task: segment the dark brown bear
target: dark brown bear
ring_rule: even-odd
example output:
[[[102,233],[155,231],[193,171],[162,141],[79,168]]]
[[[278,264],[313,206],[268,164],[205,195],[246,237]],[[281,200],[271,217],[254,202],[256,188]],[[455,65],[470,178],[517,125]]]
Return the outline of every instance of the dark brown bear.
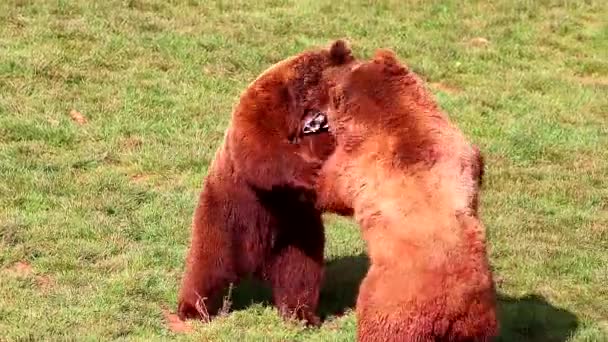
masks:
[[[450,121],[440,109],[420,79],[388,51],[379,51],[373,61],[356,64],[330,91],[329,126],[338,141],[335,151],[325,163],[318,179],[319,207],[334,211],[354,210],[354,216],[361,228],[370,260],[370,268],[360,287],[356,307],[358,340],[368,342],[441,341],[489,341],[498,334],[495,291],[485,249],[485,230],[477,215],[477,202],[483,167],[479,152]]]
[[[272,289],[274,303],[284,317],[302,319],[313,325],[320,323],[316,312],[324,265],[324,230],[320,212],[314,207],[314,182],[322,163],[333,150],[334,142],[330,133],[303,135],[303,123],[328,105],[328,86],[325,77],[346,68],[353,60],[350,50],[343,41],[335,41],[330,48],[305,52],[272,66],[260,76],[246,89],[232,115],[232,121],[226,133],[223,146],[219,148],[211,165],[194,215],[191,242],[178,301],[178,314],[181,319],[196,318],[207,320],[217,312],[220,302],[220,295],[229,283],[236,283],[245,276],[253,275],[268,282]]]

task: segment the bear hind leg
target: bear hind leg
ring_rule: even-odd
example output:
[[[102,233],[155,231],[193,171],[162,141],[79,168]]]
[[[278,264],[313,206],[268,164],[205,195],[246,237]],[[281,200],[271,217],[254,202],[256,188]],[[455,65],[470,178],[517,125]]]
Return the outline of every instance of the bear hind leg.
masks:
[[[268,270],[268,279],[272,288],[274,303],[283,317],[287,319],[293,319],[304,320],[309,325],[316,326],[320,325],[320,319],[316,313],[323,276],[323,261],[322,246],[323,242],[321,242],[321,251],[320,255],[311,256],[307,255],[304,251],[294,246],[288,246],[282,249],[273,259]]]

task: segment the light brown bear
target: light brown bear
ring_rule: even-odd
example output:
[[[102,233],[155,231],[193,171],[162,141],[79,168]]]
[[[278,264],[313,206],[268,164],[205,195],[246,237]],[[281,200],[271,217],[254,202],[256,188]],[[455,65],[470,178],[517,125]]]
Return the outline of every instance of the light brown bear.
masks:
[[[318,206],[325,210],[342,212],[353,210],[367,245],[371,265],[360,287],[356,306],[358,340],[367,342],[416,341],[488,341],[497,335],[496,296],[485,247],[485,230],[477,215],[477,202],[483,167],[479,152],[446,117],[420,79],[397,60],[392,52],[380,49],[372,61],[356,64],[330,91],[329,127],[337,139],[336,152],[325,162],[318,181]]]
[[[246,89],[234,111],[222,145],[217,152],[211,165],[193,218],[191,242],[178,300],[178,314],[181,319],[196,318],[207,320],[218,311],[222,290],[246,276],[252,275],[268,282],[272,289],[274,303],[284,317],[303,319],[314,326],[320,322],[316,313],[324,266],[324,231],[320,211],[314,207],[314,184],[323,161],[334,151],[334,140],[328,132],[304,136],[304,125],[322,109],[327,107],[328,85],[324,77],[338,72],[354,61],[350,50],[343,41],[336,41],[329,48],[309,51],[283,61],[269,68]]]

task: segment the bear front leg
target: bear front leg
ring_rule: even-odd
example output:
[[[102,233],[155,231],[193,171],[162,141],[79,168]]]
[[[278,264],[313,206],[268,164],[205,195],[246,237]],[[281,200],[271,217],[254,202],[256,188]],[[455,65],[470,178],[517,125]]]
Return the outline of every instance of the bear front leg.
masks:
[[[185,272],[183,276],[178,299],[178,315],[182,320],[189,319],[198,319],[207,322],[218,313],[221,303],[221,293],[230,283],[238,281],[231,259],[226,250],[223,249],[212,243],[203,241],[195,235],[188,255]]]
[[[302,251],[292,247],[288,247],[279,255],[275,257],[271,270],[270,280],[273,293],[273,300],[281,315],[286,319],[293,319],[304,320],[310,325],[317,326],[320,324],[320,320],[316,313],[321,285],[323,277],[323,260],[316,260],[305,255]]]
[[[340,152],[336,151],[324,164],[318,177],[315,186],[317,194],[316,207],[323,212],[329,212],[344,216],[353,216],[354,210],[346,194],[344,180],[338,163],[339,159],[344,157],[340,156]]]
[[[271,284],[274,304],[285,319],[292,319],[305,320],[308,325],[316,326],[320,325],[320,320],[316,313],[323,278],[324,264],[323,254],[324,242],[323,228],[321,224],[316,230],[308,227],[307,236],[293,244],[288,244],[276,252],[273,256],[266,271],[267,279]],[[293,229],[299,227],[289,227]]]

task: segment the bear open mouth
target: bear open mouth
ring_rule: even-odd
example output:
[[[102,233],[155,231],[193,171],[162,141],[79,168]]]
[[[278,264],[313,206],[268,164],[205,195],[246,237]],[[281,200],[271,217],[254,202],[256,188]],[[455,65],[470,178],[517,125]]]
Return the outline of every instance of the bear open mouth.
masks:
[[[304,121],[304,125],[301,132],[305,135],[320,133],[329,131],[329,126],[326,114],[320,111],[309,117]]]

